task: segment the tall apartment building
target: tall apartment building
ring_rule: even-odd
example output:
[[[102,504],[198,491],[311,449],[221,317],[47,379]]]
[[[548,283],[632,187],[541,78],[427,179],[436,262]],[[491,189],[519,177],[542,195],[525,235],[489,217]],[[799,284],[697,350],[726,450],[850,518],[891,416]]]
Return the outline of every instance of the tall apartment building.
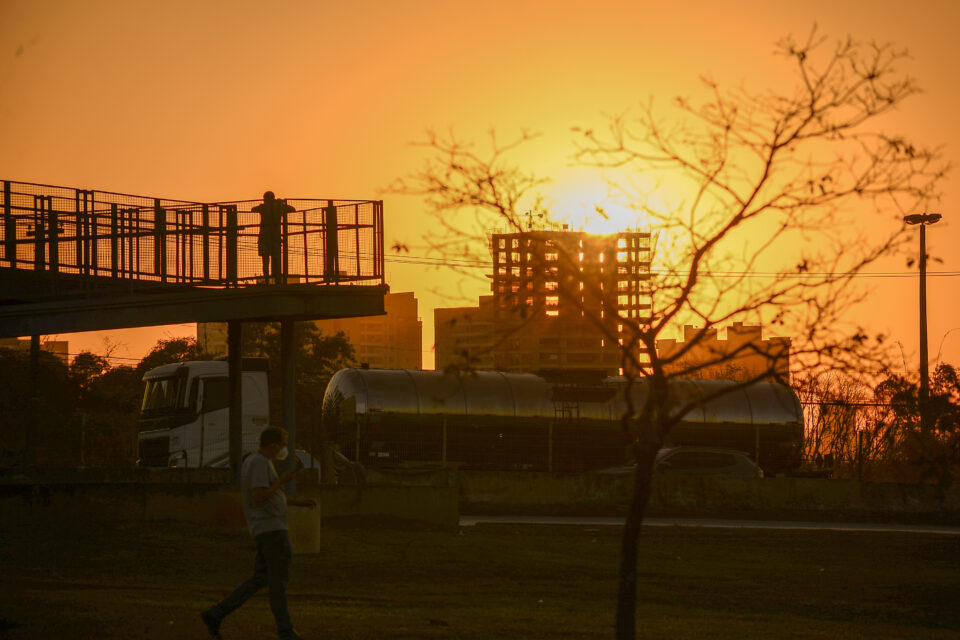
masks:
[[[417,300],[413,292],[387,293],[384,299],[385,315],[323,320],[313,322],[319,330],[328,335],[343,332],[354,347],[357,361],[372,368],[397,368],[422,369],[422,322],[419,316]],[[197,336],[200,349],[209,354],[226,354],[226,323],[198,323]]]
[[[492,268],[491,295],[474,308],[436,309],[436,368],[462,363],[465,350],[474,361],[471,366],[507,371],[558,374],[565,372],[591,372],[602,375],[616,374],[620,368],[620,336],[623,332],[623,320],[647,322],[651,307],[649,288],[651,253],[650,233],[633,232],[599,235],[573,231],[540,230],[491,235]]]
[[[681,374],[685,377],[707,379],[747,379],[757,377],[773,380],[787,380],[790,368],[790,338],[780,337],[762,338],[762,327],[735,322],[727,330],[726,340],[720,340],[717,329],[706,330],[684,325],[684,340],[662,339],[657,341],[657,353],[662,358],[669,358],[678,354],[701,334],[698,341],[684,354],[664,369],[669,374]]]

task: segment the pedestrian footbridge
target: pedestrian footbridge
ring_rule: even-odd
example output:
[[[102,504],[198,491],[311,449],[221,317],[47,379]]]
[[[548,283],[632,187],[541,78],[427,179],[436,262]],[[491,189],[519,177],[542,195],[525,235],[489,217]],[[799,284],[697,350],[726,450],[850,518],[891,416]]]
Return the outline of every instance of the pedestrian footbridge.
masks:
[[[280,321],[383,314],[384,283],[383,201],[287,198],[294,210],[282,219],[281,281],[266,283],[258,250],[260,215],[251,210],[260,200],[243,200],[205,203],[3,180],[0,215],[0,338],[202,321]]]

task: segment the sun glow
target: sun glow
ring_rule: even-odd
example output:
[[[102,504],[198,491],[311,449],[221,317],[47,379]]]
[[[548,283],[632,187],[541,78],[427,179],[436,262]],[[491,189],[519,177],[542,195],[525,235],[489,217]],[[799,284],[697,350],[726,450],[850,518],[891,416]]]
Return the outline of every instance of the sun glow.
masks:
[[[645,214],[625,204],[613,201],[602,186],[598,189],[579,185],[574,187],[565,187],[555,190],[553,211],[555,220],[569,225],[571,229],[584,231],[595,234],[609,234],[629,230],[642,230],[650,225]]]
[[[549,193],[554,220],[567,223],[571,229],[598,234],[608,234],[631,230],[656,232],[657,220],[667,217],[676,207],[676,203],[671,201],[675,195],[672,190],[653,184],[636,184],[637,175],[614,176],[600,173],[593,169],[577,168],[568,170],[569,174],[552,185]]]

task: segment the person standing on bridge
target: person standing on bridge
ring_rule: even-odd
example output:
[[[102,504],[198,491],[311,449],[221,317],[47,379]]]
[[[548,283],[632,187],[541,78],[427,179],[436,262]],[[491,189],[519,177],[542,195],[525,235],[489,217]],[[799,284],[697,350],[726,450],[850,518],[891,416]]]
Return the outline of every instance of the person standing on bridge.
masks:
[[[270,604],[281,640],[297,640],[301,637],[294,630],[288,610],[286,592],[289,581],[289,570],[291,562],[291,550],[286,519],[286,504],[314,508],[317,502],[311,499],[286,497],[282,487],[293,479],[295,471],[288,471],[278,476],[272,460],[284,460],[287,456],[288,431],[276,426],[269,426],[261,433],[259,450],[248,456],[243,465],[241,475],[242,495],[245,515],[256,544],[255,564],[253,574],[224,599],[201,614],[202,620],[213,638],[221,639],[220,626],[225,617],[243,604],[261,588],[268,585]]]
[[[293,206],[287,204],[285,199],[277,199],[272,191],[265,191],[262,203],[250,209],[260,214],[261,220],[258,241],[258,252],[262,259],[265,283],[269,283],[272,274],[277,285],[281,283],[282,269],[281,255],[282,246],[282,222],[285,215],[296,210]]]

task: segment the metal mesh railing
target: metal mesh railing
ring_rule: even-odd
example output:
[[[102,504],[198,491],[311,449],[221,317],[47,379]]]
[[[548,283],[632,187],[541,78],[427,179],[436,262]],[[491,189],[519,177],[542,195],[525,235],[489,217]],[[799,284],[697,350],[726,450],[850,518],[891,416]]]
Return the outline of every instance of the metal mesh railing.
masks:
[[[61,274],[162,283],[230,287],[264,282],[262,262],[257,250],[261,216],[252,209],[260,200],[202,203],[2,180],[0,239],[0,267]],[[282,273],[288,283],[384,284],[382,200],[287,199],[294,210],[283,218],[281,238]]]

